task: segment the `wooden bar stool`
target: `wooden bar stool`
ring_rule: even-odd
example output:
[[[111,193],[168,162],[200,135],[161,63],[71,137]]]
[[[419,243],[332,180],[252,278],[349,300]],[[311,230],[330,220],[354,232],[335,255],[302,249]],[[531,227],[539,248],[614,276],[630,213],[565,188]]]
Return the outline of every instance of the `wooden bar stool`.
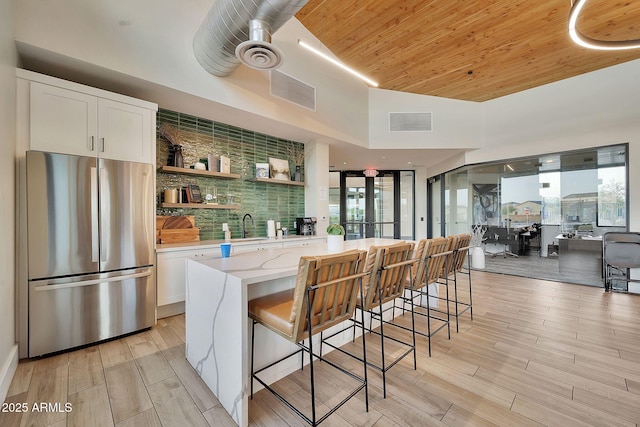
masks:
[[[448,249],[450,252],[448,261],[443,267],[438,283],[446,288],[446,297],[439,296],[435,297],[447,304],[448,315],[454,317],[456,322],[456,332],[459,332],[459,326],[458,319],[462,314],[471,309],[472,305],[471,284],[471,270],[469,266],[468,254],[471,238],[471,234],[461,234],[448,237],[449,245]],[[463,274],[468,276],[469,293],[468,298],[463,301],[459,299],[458,290],[458,275]],[[453,296],[449,291],[450,284],[453,284]],[[463,267],[467,259],[467,268]],[[450,305],[454,305],[452,312]]]
[[[356,336],[355,330],[356,326],[361,327],[363,337],[366,331],[380,337],[381,355],[381,361],[380,365],[367,360],[367,365],[381,372],[383,380],[383,397],[386,397],[386,372],[406,356],[413,353],[414,358],[413,363],[416,370],[415,335],[412,335],[412,342],[406,342],[385,333],[385,325],[395,325],[383,319],[384,312],[383,305],[401,296],[404,290],[404,283],[414,262],[412,258],[414,243],[401,242],[396,244],[387,246],[371,246],[367,258],[365,272],[369,273],[363,280],[363,297],[358,299],[357,308],[369,314],[369,327],[366,328],[363,317],[359,320],[352,318],[354,332],[352,336]],[[358,360],[363,361],[355,352],[333,345],[330,339],[350,328],[345,328],[323,339],[322,343],[340,351]],[[390,340],[400,345],[404,348],[394,353],[392,362],[387,361],[390,355],[385,354],[385,340]],[[379,330],[373,328],[373,319],[379,321]],[[362,354],[366,356],[366,351],[363,347]]]
[[[366,359],[363,363],[364,374],[362,378],[313,352],[313,336],[331,327],[351,318],[354,314],[358,295],[362,296],[362,278],[367,275],[364,271],[366,252],[355,250],[331,255],[312,257],[301,257],[295,287],[293,289],[250,300],[248,307],[249,316],[252,320],[251,385],[251,397],[253,397],[253,379],[257,381],[311,426],[318,425],[361,390],[365,388],[365,408],[368,412],[367,376]],[[299,353],[303,355],[309,353],[311,408],[311,417],[306,415],[290,403],[279,393],[259,378],[258,374]],[[326,363],[359,382],[358,386],[336,405],[319,418],[316,413],[314,365],[312,361],[314,357]],[[298,350],[258,370],[254,370],[255,336],[255,327],[258,323],[298,346]],[[308,346],[304,344],[304,339],[308,339]],[[365,346],[364,336],[361,344]]]
[[[446,238],[439,237],[431,239],[424,239],[419,242],[416,254],[417,262],[412,280],[405,280],[405,292],[402,298],[403,303],[401,309],[406,311],[406,303],[410,304],[415,314],[426,318],[426,332],[417,325],[414,329],[415,334],[426,337],[428,342],[428,352],[431,357],[431,337],[446,327],[450,339],[450,316],[448,308],[448,303],[445,310],[434,309],[430,307],[430,299],[439,297],[431,294],[428,285],[437,283],[444,269],[449,269],[448,265],[451,261],[453,252],[449,250],[450,241]],[[448,287],[445,287],[447,294],[443,299],[448,299]],[[417,298],[419,303],[415,304]],[[423,302],[426,297],[426,304]]]
[[[472,238],[471,234],[460,234],[454,237],[456,238],[454,253],[453,279],[454,287],[454,310],[452,315],[455,317],[456,325],[456,332],[459,332],[459,317],[469,310],[471,320],[473,320],[472,303],[472,288],[471,275],[470,260],[468,255]],[[462,301],[459,297],[459,292],[458,279],[462,275],[466,275],[468,279],[468,297]],[[465,266],[466,259],[466,268]]]

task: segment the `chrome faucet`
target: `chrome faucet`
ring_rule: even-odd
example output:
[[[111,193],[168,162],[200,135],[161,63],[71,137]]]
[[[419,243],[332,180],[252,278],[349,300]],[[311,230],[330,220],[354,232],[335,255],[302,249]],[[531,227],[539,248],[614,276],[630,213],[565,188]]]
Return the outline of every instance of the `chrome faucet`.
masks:
[[[242,223],[242,232],[241,237],[244,238],[246,237],[245,221],[248,216],[251,221],[252,226],[254,223],[252,216],[248,213],[247,213],[243,216]]]

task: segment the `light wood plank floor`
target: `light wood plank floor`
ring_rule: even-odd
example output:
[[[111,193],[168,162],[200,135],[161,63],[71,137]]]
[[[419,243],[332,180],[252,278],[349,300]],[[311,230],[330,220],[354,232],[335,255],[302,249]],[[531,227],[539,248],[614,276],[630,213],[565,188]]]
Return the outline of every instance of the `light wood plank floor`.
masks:
[[[370,368],[370,410],[365,413],[363,391],[324,422],[328,426],[517,426],[521,425],[578,426],[638,426],[640,422],[640,296],[604,293],[603,289],[473,271],[474,297],[474,320],[470,322],[468,314],[462,317],[458,334],[453,326],[451,340],[442,331],[433,338],[433,357],[427,357],[425,338],[419,339],[417,371],[408,356],[387,374],[387,399],[382,399],[381,376]],[[0,412],[0,426],[232,426],[232,421],[184,358],[184,315],[161,320],[151,330],[102,344],[46,358],[21,361],[12,383],[3,410],[11,403],[26,403],[29,409],[25,414]],[[296,426],[304,424],[271,395],[261,390],[250,403],[250,419],[253,426]],[[346,387],[340,376],[317,363],[320,374],[318,400],[329,405],[339,397],[339,390]],[[308,407],[308,385],[304,383],[306,369],[279,381],[276,387],[298,404]],[[33,403],[61,403],[62,411],[33,412]],[[355,361],[333,351],[330,357],[355,371],[360,369]],[[376,351],[377,344],[370,339],[369,351]],[[64,413],[64,403],[69,403],[73,410]]]

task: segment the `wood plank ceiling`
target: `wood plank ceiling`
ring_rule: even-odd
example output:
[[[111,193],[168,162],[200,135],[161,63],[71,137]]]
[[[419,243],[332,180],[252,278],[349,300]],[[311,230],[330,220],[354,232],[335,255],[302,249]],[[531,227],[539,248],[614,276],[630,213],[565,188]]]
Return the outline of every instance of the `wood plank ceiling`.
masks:
[[[341,60],[379,83],[383,89],[472,101],[485,101],[639,58],[640,49],[621,51],[594,51],[575,45],[568,36],[568,17],[571,5],[570,0],[485,0],[477,1],[443,0],[311,0],[295,17]],[[640,39],[640,0],[589,0],[577,24],[580,31],[589,37],[607,40]]]

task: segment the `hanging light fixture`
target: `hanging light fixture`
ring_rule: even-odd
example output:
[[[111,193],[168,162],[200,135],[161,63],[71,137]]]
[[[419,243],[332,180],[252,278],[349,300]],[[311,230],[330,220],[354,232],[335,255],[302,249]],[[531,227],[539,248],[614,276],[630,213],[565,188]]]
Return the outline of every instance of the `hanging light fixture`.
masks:
[[[599,40],[588,37],[579,32],[576,27],[577,19],[587,0],[573,0],[571,10],[569,16],[569,33],[572,40],[577,44],[586,48],[601,50],[622,50],[627,49],[640,48],[640,40],[623,40],[611,41]]]

